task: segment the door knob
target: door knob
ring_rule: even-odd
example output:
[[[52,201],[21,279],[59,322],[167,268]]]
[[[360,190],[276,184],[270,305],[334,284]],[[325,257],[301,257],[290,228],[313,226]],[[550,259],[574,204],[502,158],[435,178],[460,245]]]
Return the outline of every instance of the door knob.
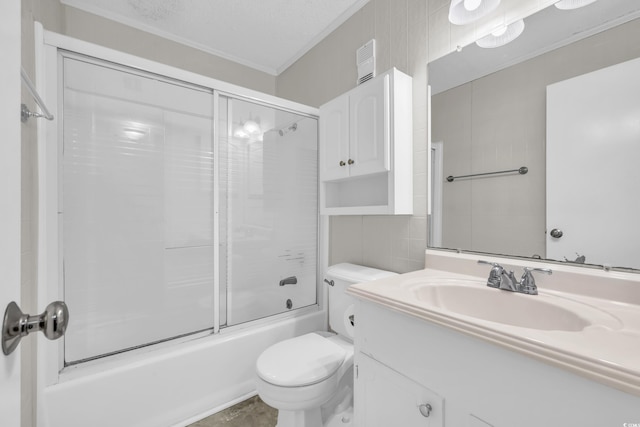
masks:
[[[556,238],[560,238],[564,235],[563,234],[562,230],[554,228],[555,229],[552,229],[550,233],[551,237]]]
[[[431,405],[428,403],[424,403],[417,406],[422,416],[426,417],[430,417],[431,413],[433,409]]]
[[[64,335],[68,324],[69,316],[68,308],[64,302],[60,301],[56,301],[49,304],[41,315],[31,316],[22,312],[18,305],[14,302],[9,303],[5,312],[2,328],[2,349],[4,354],[8,355],[13,352],[20,342],[21,338],[32,332],[42,331],[47,339],[53,340],[57,339]]]

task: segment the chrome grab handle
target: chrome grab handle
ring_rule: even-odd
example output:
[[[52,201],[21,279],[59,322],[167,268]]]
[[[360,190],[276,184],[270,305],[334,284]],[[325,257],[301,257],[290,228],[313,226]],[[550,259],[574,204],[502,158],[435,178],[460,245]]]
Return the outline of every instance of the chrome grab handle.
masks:
[[[65,303],[61,301],[57,301],[50,303],[42,314],[35,316],[24,314],[16,303],[12,301],[7,307],[4,316],[2,328],[2,350],[5,355],[11,354],[19,344],[21,338],[32,332],[42,331],[48,340],[54,340],[63,336],[68,325],[69,317],[69,312]]]
[[[279,286],[289,285],[293,285],[297,284],[297,277],[295,276],[291,276],[281,280],[280,279]]]

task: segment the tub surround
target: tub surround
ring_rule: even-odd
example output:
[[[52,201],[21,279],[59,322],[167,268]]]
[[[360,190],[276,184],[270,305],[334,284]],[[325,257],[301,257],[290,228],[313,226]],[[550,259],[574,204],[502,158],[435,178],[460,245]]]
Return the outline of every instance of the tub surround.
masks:
[[[556,264],[543,265],[553,270],[552,276],[535,275],[540,295],[509,295],[518,298],[537,298],[541,301],[551,301],[555,306],[572,311],[592,324],[570,331],[521,327],[451,312],[416,297],[416,288],[425,283],[441,282],[444,286],[453,279],[472,287],[485,288],[490,266],[476,264],[478,259],[499,263],[508,269],[514,270],[517,278],[522,272],[522,267],[542,267],[541,262],[451,253],[427,250],[426,269],[369,283],[359,284],[350,287],[347,292],[360,299],[463,333],[531,357],[633,395],[640,396],[640,360],[637,343],[640,339],[640,275],[628,273],[600,271]],[[540,314],[532,309],[530,314],[534,323]],[[507,292],[496,289],[487,288],[487,292]],[[478,304],[482,301],[474,301],[469,304]]]

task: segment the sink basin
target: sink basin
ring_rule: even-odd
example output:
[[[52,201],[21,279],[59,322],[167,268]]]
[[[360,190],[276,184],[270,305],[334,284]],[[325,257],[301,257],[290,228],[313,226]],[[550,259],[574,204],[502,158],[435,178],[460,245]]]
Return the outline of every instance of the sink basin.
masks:
[[[477,319],[519,327],[543,330],[572,331],[580,331],[589,326],[598,324],[609,327],[619,327],[617,319],[609,314],[589,305],[561,297],[545,295],[526,295],[487,287],[484,283],[472,281],[444,279],[436,282],[417,284],[411,287],[413,294],[418,301],[439,311],[471,317]]]

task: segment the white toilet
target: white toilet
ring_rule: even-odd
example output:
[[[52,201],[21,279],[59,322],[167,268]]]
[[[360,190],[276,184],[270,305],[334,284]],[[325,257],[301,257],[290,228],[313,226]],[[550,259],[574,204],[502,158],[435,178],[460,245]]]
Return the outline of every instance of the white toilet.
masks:
[[[337,333],[325,332],[314,332],[277,343],[265,350],[258,359],[256,364],[258,393],[264,402],[279,410],[277,427],[318,427],[351,426],[353,409],[353,363],[354,299],[345,293],[346,288],[352,284],[376,280],[397,274],[391,272],[344,263],[332,266],[327,271],[325,280],[330,282],[328,307],[330,328]]]

